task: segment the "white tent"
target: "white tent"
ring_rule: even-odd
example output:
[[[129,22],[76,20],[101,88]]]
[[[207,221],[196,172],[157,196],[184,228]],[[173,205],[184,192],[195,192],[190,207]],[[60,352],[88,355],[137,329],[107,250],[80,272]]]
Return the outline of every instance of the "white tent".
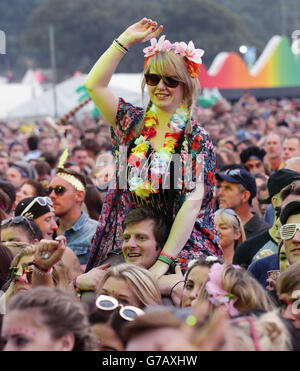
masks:
[[[21,83],[7,83],[6,78],[0,79],[0,95],[1,99],[0,110],[0,119],[6,118],[8,112],[21,105],[32,100],[40,95],[43,91],[40,85],[35,76],[35,72],[31,69],[27,71],[22,80]]]
[[[36,117],[47,116],[54,117],[55,115],[54,93],[53,89],[49,89],[37,97],[19,106],[14,108],[7,113],[7,118],[17,118]],[[76,92],[76,89],[83,85],[87,75],[82,74],[66,80],[56,86],[56,99],[57,117],[61,117],[79,104],[80,93]],[[135,105],[143,105],[141,98],[141,74],[114,74],[110,83],[110,87],[118,97],[122,97],[129,102]],[[82,109],[81,113],[91,111],[93,106],[93,102],[91,102]]]

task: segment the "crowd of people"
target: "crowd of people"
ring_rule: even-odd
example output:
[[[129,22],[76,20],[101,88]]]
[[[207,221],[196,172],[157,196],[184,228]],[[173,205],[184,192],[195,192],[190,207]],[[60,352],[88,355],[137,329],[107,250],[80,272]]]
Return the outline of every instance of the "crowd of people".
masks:
[[[0,217],[1,223],[0,270],[1,350],[135,351],[278,350],[300,350],[300,98],[258,100],[247,91],[237,102],[230,102],[221,97],[210,105],[202,105],[197,101],[199,82],[197,77],[203,51],[183,42],[172,43],[160,35],[163,28],[154,21],[145,18],[126,29],[97,61],[86,79],[85,86],[102,115],[96,119],[88,115],[71,118],[65,126],[58,125],[50,118],[20,123],[0,122]],[[136,107],[113,94],[108,85],[115,70],[132,45],[151,41],[151,45],[143,49],[145,57],[143,89],[147,88],[149,102],[146,108]]]

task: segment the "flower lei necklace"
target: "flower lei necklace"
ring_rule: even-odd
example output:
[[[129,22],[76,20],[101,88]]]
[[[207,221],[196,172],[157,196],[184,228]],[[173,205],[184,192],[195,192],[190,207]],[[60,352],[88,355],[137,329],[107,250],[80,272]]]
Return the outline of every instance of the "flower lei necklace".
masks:
[[[136,145],[132,150],[128,160],[128,165],[131,169],[131,176],[129,180],[129,187],[130,191],[134,191],[136,195],[144,199],[148,197],[151,194],[160,192],[158,191],[159,185],[162,181],[162,176],[167,173],[169,164],[176,147],[178,146],[178,142],[187,122],[190,113],[185,105],[179,106],[171,118],[168,126],[172,131],[167,133],[166,132],[163,147],[160,151],[156,152],[152,155],[150,174],[147,174],[147,179],[141,178],[141,165],[145,160],[150,144],[150,139],[156,136],[157,132],[156,129],[159,124],[156,112],[155,106],[153,105],[146,114],[144,120],[144,128],[139,138],[134,141]]]

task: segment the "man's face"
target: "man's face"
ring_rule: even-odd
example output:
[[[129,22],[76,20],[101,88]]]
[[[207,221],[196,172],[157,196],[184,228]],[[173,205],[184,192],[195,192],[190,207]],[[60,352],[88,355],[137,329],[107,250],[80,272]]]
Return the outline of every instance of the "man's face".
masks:
[[[50,186],[54,189],[57,187],[62,187],[63,192],[59,194],[56,194],[53,189],[49,196],[53,203],[54,210],[57,217],[63,217],[68,214],[72,212],[72,210],[77,204],[75,199],[76,195],[76,191],[72,185],[60,177],[56,176],[51,180]]]
[[[279,299],[281,306],[281,313],[283,317],[291,321],[292,321],[293,325],[299,330],[300,330],[300,304],[299,306],[300,298],[300,285],[293,290],[293,291],[288,293],[284,293],[284,292],[279,294]]]
[[[295,138],[290,138],[292,139],[286,139],[283,144],[283,160],[286,161],[291,158],[300,156],[300,151],[299,140]]]
[[[4,157],[0,157],[0,171],[1,171],[5,173],[6,173],[9,167],[8,164],[8,158]]]
[[[21,187],[25,180],[18,170],[12,167],[8,169],[6,173],[7,178],[12,184],[17,191],[20,187]]]
[[[16,144],[11,148],[10,153],[10,155],[18,154],[21,153],[19,154],[24,154],[24,148],[22,144]]]
[[[154,234],[153,230],[154,224],[153,220],[148,219],[137,223],[131,224],[124,230],[123,235],[123,242],[122,249],[124,257],[126,263],[132,263],[143,267],[147,269],[151,267],[156,261],[161,251],[161,250],[156,248],[157,244]]]
[[[81,170],[85,170],[84,169],[87,164],[88,160],[88,155],[87,151],[83,150],[78,150],[74,152],[73,159],[78,165]]]
[[[292,238],[284,241],[284,244],[287,258],[289,262],[289,264],[293,264],[300,260],[300,231],[296,229],[296,232]],[[300,214],[290,216],[285,223],[288,224],[300,223]]]
[[[54,143],[53,138],[44,138],[39,144],[39,148],[42,153],[47,152],[52,152],[54,148]]]
[[[55,216],[54,212],[49,212],[33,220],[37,223],[41,230],[43,234],[43,238],[45,239],[52,240],[53,234],[58,228],[55,218]]]
[[[258,173],[265,174],[265,170],[264,167],[263,162],[257,159],[251,159],[253,160],[248,160],[245,164],[245,165],[249,170],[249,172],[253,174]]]
[[[275,135],[271,135],[273,136],[269,136],[266,143],[266,151],[268,155],[270,158],[275,157],[277,157],[281,155],[281,142],[279,136]]]
[[[221,186],[219,193],[219,204],[220,208],[230,208],[234,210],[238,208],[241,205],[242,201],[242,193],[240,189],[238,184],[230,183],[226,181],[222,181]]]

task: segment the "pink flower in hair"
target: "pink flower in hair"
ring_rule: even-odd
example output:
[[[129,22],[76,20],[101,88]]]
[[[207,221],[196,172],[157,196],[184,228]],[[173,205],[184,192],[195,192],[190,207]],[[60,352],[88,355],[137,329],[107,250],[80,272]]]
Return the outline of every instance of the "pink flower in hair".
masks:
[[[184,42],[175,42],[173,45],[173,49],[175,53],[180,55],[184,57],[185,55],[186,57],[186,52],[187,44]]]
[[[201,57],[203,56],[204,52],[204,50],[200,49],[195,49],[195,47],[193,41],[190,41],[186,48],[185,54],[186,52],[186,57],[193,62],[197,64],[202,64],[202,61]]]
[[[229,293],[223,289],[222,273],[223,269],[223,265],[219,263],[214,263],[210,270],[209,276],[209,280],[206,284],[206,291],[208,292],[209,296],[208,300],[214,305],[217,306],[224,305],[228,311],[231,317],[238,315],[240,313],[234,306],[237,299],[233,294]]]
[[[156,54],[161,51],[168,51],[172,50],[173,46],[171,42],[169,40],[165,40],[165,35],[164,35],[159,38],[158,42],[156,38],[153,38],[150,40],[151,46],[144,49],[143,48],[143,52],[145,53],[145,58],[152,56]]]

